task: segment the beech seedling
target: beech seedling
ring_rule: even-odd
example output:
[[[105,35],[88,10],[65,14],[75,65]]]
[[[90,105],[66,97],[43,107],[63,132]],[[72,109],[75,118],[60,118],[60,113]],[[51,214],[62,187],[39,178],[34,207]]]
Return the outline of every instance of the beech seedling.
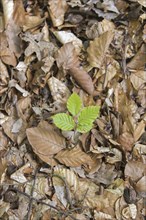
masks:
[[[79,96],[75,93],[74,93],[68,98],[67,103],[67,107],[69,114],[65,113],[59,113],[53,116],[52,117],[54,124],[59,128],[64,131],[68,131],[75,130],[81,133],[85,133],[91,130],[93,126],[93,123],[98,116],[99,116],[99,112],[100,108],[99,106],[94,106],[82,107],[82,102]]]

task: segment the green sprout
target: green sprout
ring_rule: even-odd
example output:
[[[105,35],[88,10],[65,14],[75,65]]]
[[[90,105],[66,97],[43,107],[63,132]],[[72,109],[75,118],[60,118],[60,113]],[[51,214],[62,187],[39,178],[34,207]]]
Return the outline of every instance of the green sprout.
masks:
[[[67,101],[67,108],[70,114],[63,113],[59,113],[53,116],[52,117],[54,124],[60,129],[64,131],[68,131],[75,130],[81,133],[85,133],[91,130],[92,129],[94,120],[99,116],[99,112],[100,108],[99,106],[94,106],[82,107],[82,102],[79,96],[75,93],[73,93],[69,98]]]

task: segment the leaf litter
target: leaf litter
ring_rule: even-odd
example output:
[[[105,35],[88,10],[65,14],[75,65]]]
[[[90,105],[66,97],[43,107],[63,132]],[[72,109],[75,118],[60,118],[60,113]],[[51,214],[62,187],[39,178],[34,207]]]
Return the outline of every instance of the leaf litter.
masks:
[[[6,219],[67,220],[110,219],[114,220],[145,219],[146,214],[144,208],[146,175],[145,171],[146,157],[146,103],[145,40],[145,19],[144,12],[146,5],[144,0],[127,1],[119,0],[102,1],[92,0],[88,1],[82,0],[40,0],[30,1],[26,0],[10,1],[3,0],[0,4],[0,40],[1,44],[0,59],[0,187],[0,219]],[[71,110],[74,117],[83,106],[87,109],[92,106],[100,106],[100,115],[94,122],[94,126],[85,133],[70,131],[62,131],[54,125],[52,118],[56,113],[67,113],[67,108]],[[77,100],[77,106],[67,106],[67,101],[71,94],[78,94],[83,103]]]

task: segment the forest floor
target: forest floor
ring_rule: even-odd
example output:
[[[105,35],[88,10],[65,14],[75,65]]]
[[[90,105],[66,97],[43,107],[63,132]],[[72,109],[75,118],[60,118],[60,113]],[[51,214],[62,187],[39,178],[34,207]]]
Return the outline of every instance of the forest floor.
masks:
[[[0,55],[0,198],[0,220],[7,220],[123,220],[146,220],[146,215],[144,207],[146,196],[146,132],[145,128],[146,120],[146,74],[144,66],[146,59],[146,27],[145,23],[146,17],[145,10],[146,4],[145,0],[13,0],[9,1],[3,0],[0,4],[0,42],[1,46]]]

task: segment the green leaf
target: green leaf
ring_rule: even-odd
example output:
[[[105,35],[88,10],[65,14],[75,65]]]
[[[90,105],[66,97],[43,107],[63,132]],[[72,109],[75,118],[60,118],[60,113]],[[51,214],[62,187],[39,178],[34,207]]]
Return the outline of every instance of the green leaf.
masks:
[[[78,114],[81,108],[82,103],[80,97],[75,93],[73,93],[69,98],[67,102],[67,108],[70,113],[74,116]]]
[[[78,124],[77,129],[78,132],[85,133],[91,130],[93,126],[93,123],[89,124]]]
[[[59,128],[64,131],[68,131],[72,130],[75,126],[75,123],[72,117],[64,113],[59,113],[52,117],[53,119],[54,124]]]
[[[91,106],[83,108],[78,118],[78,124],[83,125],[88,125],[93,123],[95,119],[99,116],[99,111],[100,107],[98,106]]]

